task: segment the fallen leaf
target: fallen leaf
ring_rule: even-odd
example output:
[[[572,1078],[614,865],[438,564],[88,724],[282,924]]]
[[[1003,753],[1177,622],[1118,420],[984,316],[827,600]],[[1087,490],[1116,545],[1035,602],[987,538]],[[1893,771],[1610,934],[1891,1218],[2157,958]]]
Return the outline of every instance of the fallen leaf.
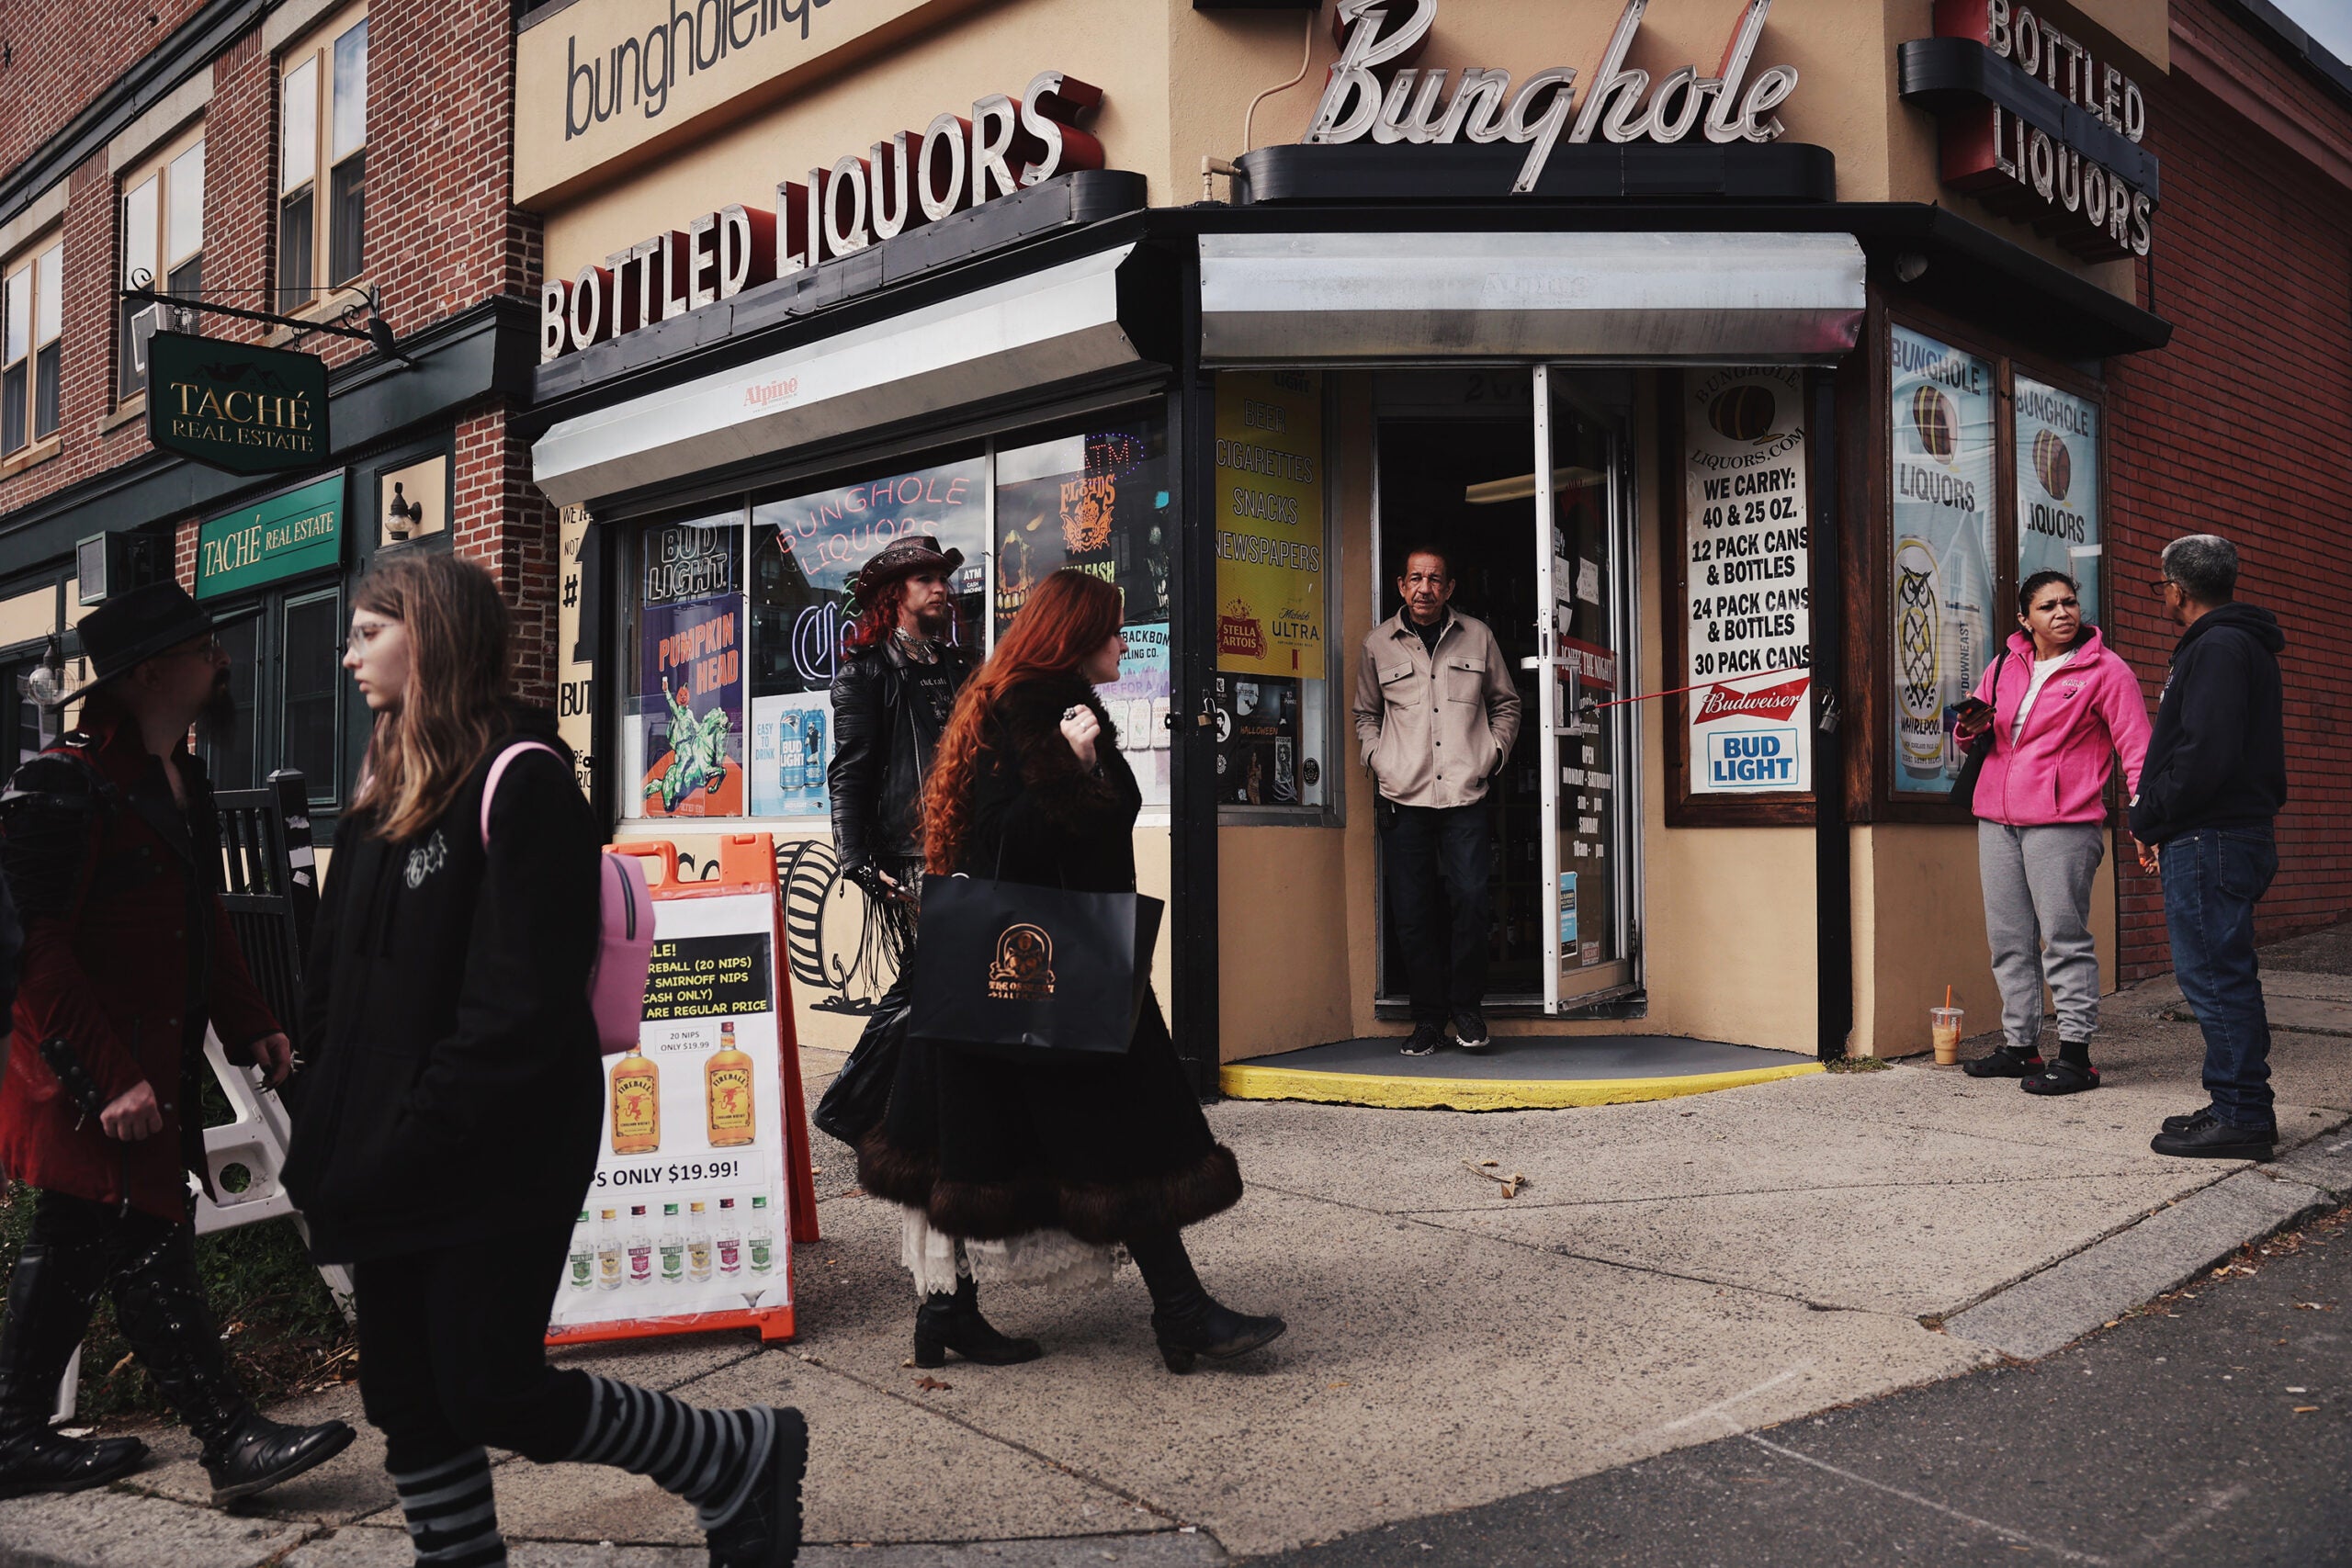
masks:
[[[2293,1407],[2293,1413],[2299,1414],[2307,1413],[2313,1413],[2319,1410],[2320,1406],[2312,1405]]]
[[[946,1391],[952,1389],[952,1384],[926,1375],[917,1380],[915,1385],[920,1391]]]
[[[1495,1168],[1498,1167],[1498,1161],[1492,1159],[1487,1159],[1479,1162],[1479,1165],[1484,1168]]]

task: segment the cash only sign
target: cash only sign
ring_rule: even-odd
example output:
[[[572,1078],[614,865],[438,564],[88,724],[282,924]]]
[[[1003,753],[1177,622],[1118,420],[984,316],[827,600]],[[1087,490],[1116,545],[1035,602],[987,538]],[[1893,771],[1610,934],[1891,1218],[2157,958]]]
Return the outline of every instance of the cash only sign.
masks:
[[[240,475],[320,468],[329,454],[327,377],[324,362],[314,355],[175,333],[156,332],[149,344],[148,427],[152,445]]]

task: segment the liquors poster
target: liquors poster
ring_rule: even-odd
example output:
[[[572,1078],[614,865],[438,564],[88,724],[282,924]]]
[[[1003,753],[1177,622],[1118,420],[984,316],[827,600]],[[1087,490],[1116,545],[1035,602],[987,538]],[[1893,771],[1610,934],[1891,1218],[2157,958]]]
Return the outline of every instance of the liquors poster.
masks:
[[[2096,624],[2099,612],[2102,545],[2098,406],[2018,374],[2015,378],[2014,409],[2018,583],[2042,570],[2060,570],[2077,580],[2083,620]]]
[[[1803,372],[1792,367],[1686,372],[1683,399],[1686,669],[1690,792],[1693,796],[1808,792],[1812,784],[1809,524]]]
[[[663,1320],[686,1328],[700,1315],[791,1306],[786,1161],[795,1155],[786,1119],[775,980],[774,891],[655,899],[655,931],[639,1043],[625,1055],[605,1058],[605,1114],[598,1162],[550,1324],[553,1336],[602,1325]]]
[[[1315,372],[1220,372],[1216,378],[1215,458],[1216,467],[1217,670],[1225,673],[1319,681],[1325,674],[1324,489],[1321,383]]]
[[[1130,625],[1166,623],[1170,606],[1170,580],[1174,536],[1164,428],[1158,421],[1141,421],[1095,429],[999,454],[996,459],[995,547],[997,551],[996,627],[1001,637],[1037,584],[1065,567],[1099,577],[1120,589],[1125,620]]]
[[[1894,692],[1894,791],[1948,795],[1962,756],[1951,737],[1955,706],[1972,693],[1994,644],[1992,560],[1996,453],[1996,395],[1990,362],[1897,326],[1892,332],[1891,479],[1893,533],[1890,646]]]

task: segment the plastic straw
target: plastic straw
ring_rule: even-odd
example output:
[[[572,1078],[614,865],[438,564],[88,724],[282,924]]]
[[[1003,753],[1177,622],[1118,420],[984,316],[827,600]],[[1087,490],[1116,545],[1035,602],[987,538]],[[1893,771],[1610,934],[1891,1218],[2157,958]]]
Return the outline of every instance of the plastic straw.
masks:
[[[1951,985],[1948,983],[1945,1009],[1950,1010],[1952,1004],[1952,996],[1953,988]]]

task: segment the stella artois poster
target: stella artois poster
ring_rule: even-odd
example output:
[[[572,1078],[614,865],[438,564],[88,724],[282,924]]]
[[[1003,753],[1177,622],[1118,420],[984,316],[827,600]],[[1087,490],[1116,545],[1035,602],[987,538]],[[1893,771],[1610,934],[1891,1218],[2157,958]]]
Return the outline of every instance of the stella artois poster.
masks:
[[[1216,472],[1216,669],[1227,673],[1317,681],[1325,675],[1324,495],[1321,383],[1315,372],[1223,372],[1217,378],[1215,457]]]
[[[1810,555],[1803,375],[1793,367],[1689,371],[1684,379],[1685,571],[1689,790],[1693,796],[1804,793],[1812,788]]]

